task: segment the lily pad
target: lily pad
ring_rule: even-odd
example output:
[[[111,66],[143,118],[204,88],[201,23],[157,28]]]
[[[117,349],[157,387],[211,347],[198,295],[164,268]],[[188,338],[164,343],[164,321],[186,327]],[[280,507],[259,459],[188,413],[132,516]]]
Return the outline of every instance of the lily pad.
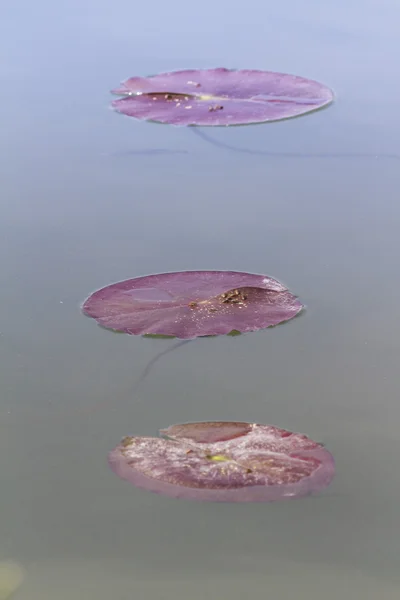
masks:
[[[290,320],[302,310],[303,305],[289,290],[276,280],[264,275],[227,271],[185,271],[170,273],[158,274],[121,281],[94,292],[84,303],[82,309],[86,315],[96,320],[101,326],[134,335],[153,334],[188,339],[204,336],[227,334],[234,330],[242,333],[266,328]]]
[[[125,115],[139,119],[184,126],[190,125],[207,126],[224,126],[268,122],[296,117],[321,108],[332,102],[334,96],[332,90],[319,82],[294,75],[257,70],[231,70],[224,68],[201,70],[185,70],[164,73],[148,77],[132,77],[123,82],[119,88],[112,90],[112,93],[126,97],[114,101],[112,105],[115,110]]]
[[[174,425],[160,432],[166,439],[150,437],[125,437],[109,455],[109,464],[114,472],[137,487],[171,497],[220,502],[265,502],[308,495],[326,488],[333,479],[335,470],[334,459],[322,444],[313,441],[303,434],[295,433],[269,425],[240,422],[200,422]]]

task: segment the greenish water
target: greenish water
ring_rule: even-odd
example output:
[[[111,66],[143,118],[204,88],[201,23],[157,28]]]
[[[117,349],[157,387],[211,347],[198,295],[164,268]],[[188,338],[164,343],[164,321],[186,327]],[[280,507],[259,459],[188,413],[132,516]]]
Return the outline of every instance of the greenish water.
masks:
[[[400,155],[398,2],[391,0],[265,3],[260,0],[239,5],[210,2],[182,6],[179,2],[144,4],[83,0],[60,3],[19,1],[1,9],[0,53],[2,134],[0,146],[1,202],[0,239],[0,560],[13,560],[24,566],[25,578],[15,600],[97,600],[242,599],[246,596],[310,599],[398,600],[400,589],[399,453],[400,391],[399,379],[400,327],[397,317],[400,245],[399,160],[387,155]],[[302,432],[326,444],[337,460],[337,477],[323,496],[270,505],[215,505],[171,500],[137,490],[117,478],[107,467],[107,454],[125,434],[150,434],[175,422],[217,419],[263,422]],[[243,270],[268,274],[286,283],[307,305],[307,313],[284,326],[248,335],[197,340],[160,358],[137,390],[134,385],[151,358],[177,341],[114,335],[80,315],[80,304],[91,291],[113,281],[155,272],[206,268]],[[108,110],[109,90],[127,76],[188,67],[264,68],[312,77],[334,88],[338,99],[332,107],[304,118],[263,126],[206,131],[217,146],[187,130],[134,122]],[[217,144],[260,151],[257,155],[233,151]]]

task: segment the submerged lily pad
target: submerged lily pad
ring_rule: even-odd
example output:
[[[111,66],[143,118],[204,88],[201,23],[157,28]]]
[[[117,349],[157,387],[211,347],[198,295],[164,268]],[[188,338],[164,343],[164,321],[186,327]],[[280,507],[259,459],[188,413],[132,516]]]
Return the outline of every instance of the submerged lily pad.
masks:
[[[256,70],[231,70],[224,68],[202,70],[186,70],[164,73],[148,77],[131,77],[111,92],[126,97],[113,101],[112,106],[116,111],[131,117],[176,125],[223,126],[267,122],[296,117],[318,109],[332,102],[333,98],[333,91],[319,82],[294,75]]]
[[[96,320],[101,326],[130,334],[139,335],[147,334],[168,335],[183,339],[189,339],[201,336],[228,334],[234,330],[242,333],[270,327],[291,319],[297,315],[303,307],[300,301],[285,287],[277,281],[264,275],[225,271],[184,271],[181,272],[158,274],[127,280],[110,285],[95,292],[84,302],[82,309],[86,315]]]
[[[24,572],[18,563],[11,561],[0,562],[0,600],[6,600],[9,598],[11,598],[22,583],[24,579]]]
[[[295,433],[269,425],[255,424],[243,422],[201,422],[174,425],[159,432],[168,439],[148,437],[126,437],[109,455],[109,464],[116,474],[140,488],[171,497],[220,502],[267,502],[292,497],[301,497],[321,490],[328,486],[333,479],[335,468],[333,456],[320,444],[301,434]]]

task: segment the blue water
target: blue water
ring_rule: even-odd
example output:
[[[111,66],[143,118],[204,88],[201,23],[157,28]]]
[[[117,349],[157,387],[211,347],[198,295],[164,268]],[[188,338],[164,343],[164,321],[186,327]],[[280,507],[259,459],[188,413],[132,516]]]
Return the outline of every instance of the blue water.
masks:
[[[400,327],[398,319],[400,235],[399,174],[400,140],[398,59],[400,7],[395,0],[348,0],[227,3],[205,0],[201,3],[71,0],[67,3],[21,0],[0,8],[1,141],[0,300],[0,559],[20,562],[27,576],[15,599],[156,600],[241,600],[247,596],[308,599],[398,600],[400,591],[399,451],[400,389],[399,381]],[[337,460],[337,478],[320,497],[267,505],[217,505],[171,500],[141,491],[118,479],[107,467],[107,454],[125,434],[155,435],[158,429],[177,422],[217,419],[263,422],[302,432],[326,444]],[[95,289],[124,278],[172,270],[211,268],[266,273],[286,283],[307,305],[306,314],[283,327],[244,336],[197,340],[160,357],[137,389],[134,385],[151,359],[175,342],[111,334],[80,314],[80,303]],[[329,109],[298,119],[264,126],[206,130],[211,142],[188,130],[137,122],[109,111],[110,90],[127,77],[178,69],[216,66],[282,71],[316,79],[335,89],[336,101]]]

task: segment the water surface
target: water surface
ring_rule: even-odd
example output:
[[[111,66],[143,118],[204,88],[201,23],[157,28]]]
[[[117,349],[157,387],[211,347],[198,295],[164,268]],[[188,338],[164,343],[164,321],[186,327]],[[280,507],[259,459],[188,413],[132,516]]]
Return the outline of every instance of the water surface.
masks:
[[[17,560],[28,574],[18,596],[21,600],[138,598],[142,600],[266,597],[336,600],[340,598],[397,600],[400,591],[398,498],[400,491],[399,385],[400,327],[398,319],[400,235],[399,168],[400,140],[398,58],[400,8],[395,0],[288,1],[279,6],[259,0],[240,5],[203,0],[201,6],[171,2],[140,3],[75,0],[65,3],[20,1],[3,8],[1,21],[2,135],[1,147],[0,294],[0,558]],[[125,434],[150,434],[175,422],[216,419],[264,422],[302,432],[326,444],[337,460],[337,477],[323,496],[273,505],[217,505],[171,500],[137,490],[119,479],[107,467],[107,454]],[[231,269],[266,273],[285,282],[309,308],[304,316],[272,330],[239,337],[196,340],[161,357],[137,390],[134,385],[150,359],[175,342],[117,335],[104,331],[80,314],[80,304],[91,291],[118,280],[150,273],[185,269]],[[108,91],[127,76],[180,68],[216,66],[277,70],[317,79],[334,88],[338,100],[331,108],[299,119],[268,125],[206,131],[216,145],[188,130],[138,122],[110,112]],[[238,152],[223,145],[252,151]]]

